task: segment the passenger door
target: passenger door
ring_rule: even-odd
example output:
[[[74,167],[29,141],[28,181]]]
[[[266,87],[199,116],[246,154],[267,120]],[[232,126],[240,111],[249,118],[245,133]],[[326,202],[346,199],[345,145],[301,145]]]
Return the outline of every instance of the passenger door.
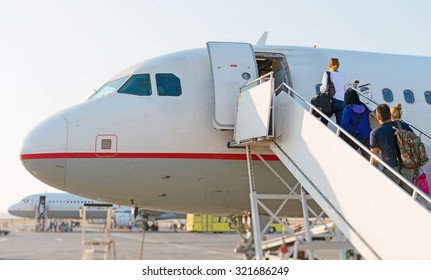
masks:
[[[213,122],[214,127],[218,129],[234,129],[237,93],[239,93],[239,88],[248,82],[258,78],[258,73],[255,55],[252,46],[247,43],[217,42],[208,42],[207,45],[210,61],[214,87],[215,107]]]

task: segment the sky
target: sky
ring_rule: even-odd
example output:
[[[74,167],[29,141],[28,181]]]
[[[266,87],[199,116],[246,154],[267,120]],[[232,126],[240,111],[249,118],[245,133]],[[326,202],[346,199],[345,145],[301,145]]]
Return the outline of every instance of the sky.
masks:
[[[359,1],[339,0],[268,0],[264,1],[248,0],[219,0],[215,1],[193,0],[123,0],[119,1],[109,0],[0,0],[0,126],[1,130],[0,183],[0,213],[7,212],[8,207],[27,195],[42,192],[60,192],[39,181],[26,171],[19,159],[21,145],[26,134],[42,120],[63,109],[84,101],[114,75],[131,65],[151,57],[192,48],[204,48],[207,41],[248,42],[254,44],[265,31],[269,31],[267,45],[291,45],[378,52],[431,56],[431,16],[431,1],[415,0],[363,0]]]

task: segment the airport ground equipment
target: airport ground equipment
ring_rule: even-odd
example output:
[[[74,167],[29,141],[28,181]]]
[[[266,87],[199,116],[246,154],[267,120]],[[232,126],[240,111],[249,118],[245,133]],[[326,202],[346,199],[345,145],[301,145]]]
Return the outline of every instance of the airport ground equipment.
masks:
[[[237,232],[236,225],[240,224],[242,216],[238,215],[234,217],[219,216],[215,215],[197,214],[187,214],[186,227],[186,231],[191,232],[212,232],[216,233],[231,232]],[[268,231],[270,233],[277,232],[281,232],[282,228],[280,224],[276,223],[273,223],[269,226]],[[238,231],[242,231],[241,229]]]
[[[431,225],[430,198],[381,160],[373,155],[374,160],[378,161],[380,169],[373,165],[344,141],[339,135],[348,133],[325,116],[329,122],[328,126],[323,125],[320,120],[311,114],[311,109],[318,110],[285,83],[274,89],[272,75],[266,75],[245,85],[238,95],[237,112],[234,136],[235,145],[244,146],[246,150],[249,179],[253,238],[254,258],[259,259],[267,258],[273,250],[266,247],[262,240],[262,228],[259,217],[264,213],[278,222],[282,222],[278,214],[284,205],[294,200],[300,200],[303,206],[304,224],[304,231],[301,235],[291,231],[289,236],[285,236],[285,245],[278,247],[286,249],[286,243],[293,255],[285,254],[284,257],[293,258],[302,255],[309,259],[319,258],[326,249],[334,249],[339,251],[338,258],[391,259],[429,259],[431,255]],[[298,179],[294,186],[285,183],[286,192],[278,194],[266,194],[264,185],[256,186],[252,157],[257,155],[279,179],[284,180],[256,152],[258,148],[266,145],[275,153],[284,165]],[[382,167],[389,169],[411,189],[412,196],[402,189],[381,171]],[[398,228],[401,220],[415,220],[415,235],[411,236]],[[275,212],[265,205],[270,200],[280,201],[280,206]],[[421,136],[431,138],[425,132],[411,124]],[[325,222],[325,216],[336,226],[330,227]],[[321,212],[310,206],[313,202],[317,203]],[[356,143],[367,150],[363,145],[348,135]],[[324,238],[318,234],[331,234]],[[429,163],[424,169],[431,170]],[[326,230],[315,230],[316,226]],[[400,240],[406,241],[400,246]],[[429,155],[431,149],[427,146]]]
[[[111,239],[110,235],[112,220],[115,215],[115,211],[112,204],[84,204],[82,211],[82,244],[83,260],[94,259],[94,253],[103,253],[103,260],[112,259],[116,260],[116,255],[115,242]],[[107,215],[104,230],[105,228],[105,235],[103,241],[88,241],[86,234],[87,221],[86,214],[88,208],[91,207],[106,208]],[[103,248],[100,250],[96,250],[96,247]]]

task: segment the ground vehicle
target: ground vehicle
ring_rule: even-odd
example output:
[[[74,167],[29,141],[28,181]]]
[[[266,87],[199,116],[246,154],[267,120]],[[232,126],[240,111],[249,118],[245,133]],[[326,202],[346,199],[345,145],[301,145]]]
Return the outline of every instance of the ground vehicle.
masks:
[[[214,233],[223,232],[236,232],[234,227],[226,216],[205,215],[197,214],[187,214],[186,225],[186,230],[196,232],[216,232]],[[271,233],[274,232],[282,232],[282,226],[277,223],[272,223],[268,231]]]

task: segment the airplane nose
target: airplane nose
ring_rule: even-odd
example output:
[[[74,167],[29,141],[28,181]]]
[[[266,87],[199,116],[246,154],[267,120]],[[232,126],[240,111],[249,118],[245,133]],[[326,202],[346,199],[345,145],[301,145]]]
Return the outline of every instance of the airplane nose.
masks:
[[[15,215],[16,213],[16,205],[15,204],[13,205],[8,208],[8,213],[12,215]]]
[[[21,161],[25,168],[34,176],[41,181],[55,188],[63,190],[65,187],[66,169],[67,149],[67,140],[68,124],[66,118],[61,114],[57,114],[44,121],[34,128],[25,138],[21,150]]]
[[[20,208],[19,203],[13,205],[8,208],[8,213],[15,216],[20,216]]]

